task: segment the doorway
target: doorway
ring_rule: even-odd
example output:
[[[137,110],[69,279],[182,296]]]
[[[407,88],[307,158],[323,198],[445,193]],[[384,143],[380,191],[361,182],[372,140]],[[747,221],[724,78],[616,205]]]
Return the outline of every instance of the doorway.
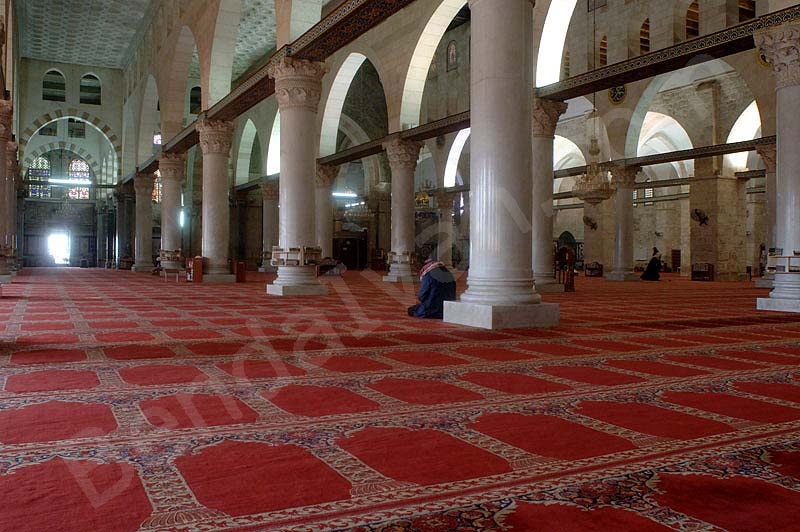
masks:
[[[48,235],[47,244],[48,255],[52,256],[56,265],[69,265],[70,261],[70,242],[69,233],[61,231],[62,232],[55,232]]]

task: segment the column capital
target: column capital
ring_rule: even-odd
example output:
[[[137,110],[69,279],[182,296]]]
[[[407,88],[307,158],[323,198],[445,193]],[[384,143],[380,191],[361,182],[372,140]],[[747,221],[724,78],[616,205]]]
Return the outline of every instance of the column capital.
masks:
[[[199,134],[199,141],[203,154],[222,154],[227,155],[230,153],[234,127],[233,121],[202,119],[197,122],[196,129]]]
[[[762,145],[756,146],[756,150],[763,162],[767,173],[776,173],[776,144],[766,144]]]
[[[316,184],[317,188],[330,188],[339,174],[340,168],[339,166],[321,164],[317,163],[316,168]]]
[[[383,143],[383,147],[386,151],[389,162],[391,167],[408,167],[414,169],[419,158],[419,154],[422,147],[422,143],[417,141],[410,141],[404,140],[399,137]]]
[[[636,177],[640,170],[640,166],[632,166],[614,165],[608,169],[610,170],[612,177],[612,181],[617,187],[629,188],[634,185]]]
[[[13,112],[13,104],[11,100],[0,99],[0,141],[10,141],[12,136],[12,130],[13,126],[12,122]]]
[[[185,158],[185,154],[179,154],[163,153],[158,156],[160,177],[164,180],[172,180],[182,182],[184,178],[185,170],[184,164]]]
[[[155,179],[153,174],[145,173],[140,173],[135,175],[134,180],[134,189],[137,196],[142,195],[148,196],[152,195],[153,188]]]
[[[437,204],[440,209],[445,209],[449,210],[452,209],[454,204],[460,193],[453,191],[448,191],[444,190],[446,191],[437,192],[435,196],[436,198]]]
[[[18,146],[16,142],[8,142],[6,145],[6,170],[7,176],[9,175],[14,177],[18,174],[19,168],[19,164],[17,150],[18,152]]]
[[[329,69],[325,63],[287,57],[283,57],[276,63],[269,66],[267,70],[268,75],[275,80],[275,93],[280,110],[298,107],[306,109],[316,113],[321,96],[322,79]]]
[[[262,180],[259,184],[261,191],[263,200],[275,200],[279,199],[279,185],[278,181],[272,180]]]
[[[560,116],[567,111],[568,104],[565,102],[534,97],[533,102],[533,135],[536,137],[554,137],[557,124]]]
[[[754,35],[755,45],[767,59],[771,65],[776,82],[776,89],[792,86],[800,85],[800,23],[788,23],[759,30]]]

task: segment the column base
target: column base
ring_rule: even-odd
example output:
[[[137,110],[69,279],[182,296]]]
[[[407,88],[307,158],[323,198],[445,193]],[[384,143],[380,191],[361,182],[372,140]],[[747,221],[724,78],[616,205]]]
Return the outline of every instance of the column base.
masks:
[[[327,295],[328,291],[326,286],[321,284],[316,274],[316,268],[313,266],[280,266],[278,269],[278,276],[274,283],[267,285],[266,292],[268,295],[283,296],[312,296]]]
[[[785,312],[800,313],[800,300],[790,299],[762,298],[757,298],[757,309],[766,311]]]
[[[495,305],[463,302],[448,301],[444,302],[444,322],[492,330],[515,328],[530,328],[553,327],[558,326],[560,322],[560,308],[558,304],[546,303],[523,305]]]
[[[277,272],[277,267],[276,267],[269,265],[263,265],[258,268],[258,272],[265,273],[273,273]]]
[[[640,280],[640,275],[634,272],[630,271],[613,271],[606,274],[604,278],[608,281],[621,282],[637,281]]]
[[[10,284],[12,281],[12,276],[9,272],[9,274],[0,274],[0,284]]]
[[[755,281],[755,286],[758,288],[767,288],[772,289],[774,286],[774,281],[775,273],[765,273],[763,277],[760,278]]]
[[[266,293],[269,295],[280,296],[324,296],[328,294],[328,290],[326,286],[321,284],[313,285],[288,285],[268,284],[266,288]]]
[[[227,283],[235,283],[235,275],[231,274],[213,273],[209,274],[207,273],[203,273],[202,282],[205,283],[214,283],[218,284]]]
[[[131,271],[139,273],[151,273],[154,268],[153,264],[141,263],[136,263],[131,267]]]

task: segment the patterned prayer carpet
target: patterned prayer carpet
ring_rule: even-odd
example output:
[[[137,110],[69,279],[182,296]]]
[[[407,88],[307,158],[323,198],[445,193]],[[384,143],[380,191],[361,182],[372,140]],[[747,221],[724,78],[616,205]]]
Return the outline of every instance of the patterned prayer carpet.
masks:
[[[348,272],[346,279],[328,279],[330,296],[314,300],[266,297],[263,274],[238,285],[193,285],[130,272],[76,269],[27,269],[3,288],[0,310],[0,531],[332,531],[443,531],[728,530],[757,531],[796,530],[800,505],[800,315],[756,312],[754,299],[765,294],[748,283],[694,283],[672,276],[659,283],[615,283],[579,278],[576,293],[544,296],[562,305],[562,326],[548,330],[483,331],[405,317],[405,307],[414,302],[414,289],[383,283],[374,272]]]

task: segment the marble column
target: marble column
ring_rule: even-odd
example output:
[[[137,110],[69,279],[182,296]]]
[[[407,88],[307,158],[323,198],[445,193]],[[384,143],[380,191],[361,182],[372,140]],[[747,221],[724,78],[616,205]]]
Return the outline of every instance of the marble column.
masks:
[[[568,109],[565,102],[535,98],[533,102],[533,196],[532,214],[533,237],[533,267],[536,290],[541,293],[548,292],[563,292],[565,286],[556,282],[554,267],[553,246],[553,223],[554,219],[553,192],[553,151],[555,130],[560,116]]]
[[[775,248],[777,219],[776,218],[777,199],[776,188],[776,147],[774,144],[758,146],[756,149],[760,156],[765,166],[766,196],[766,233],[765,252],[768,253],[770,248]],[[756,280],[756,287],[761,288],[773,288],[774,274],[770,272],[764,274],[764,276]]]
[[[162,186],[161,217],[161,248],[160,252],[162,268],[179,268],[183,266],[180,259],[182,243],[182,232],[180,224],[181,200],[182,188],[185,172],[185,154],[172,154],[162,153],[159,157],[159,168]]]
[[[616,166],[611,168],[612,180],[616,189],[614,197],[615,219],[615,241],[613,269],[605,275],[606,279],[612,281],[634,281],[640,278],[634,271],[634,218],[633,193],[635,180],[640,168],[633,166]]]
[[[269,66],[268,73],[275,81],[275,92],[280,112],[281,143],[280,179],[279,246],[285,250],[317,247],[315,212],[311,191],[315,189],[316,167],[317,112],[321,93],[322,78],[327,71],[326,64],[285,57],[277,64]],[[279,265],[277,279],[267,287],[267,294],[282,296],[297,295],[327,295],[327,289],[317,278],[315,265],[302,263],[298,265]]]
[[[754,35],[756,47],[762,51],[772,66],[776,84],[776,123],[777,129],[775,190],[776,194],[776,216],[775,247],[783,249],[784,255],[790,255],[795,251],[800,252],[800,161],[800,123],[795,116],[800,104],[800,23],[791,23],[759,31]],[[783,272],[775,272],[773,289],[768,298],[758,298],[757,309],[777,311],[800,312],[800,272],[793,272],[788,268]],[[793,266],[800,266],[800,257],[792,261]]]
[[[278,201],[279,197],[279,187],[277,181],[268,181],[265,177],[259,184],[262,195],[262,262],[259,272],[275,272],[277,269],[271,265],[271,255],[272,247],[278,245],[279,209]]]
[[[316,178],[315,201],[316,210],[315,219],[316,226],[317,246],[321,248],[323,257],[333,257],[333,212],[332,189],[335,180],[339,173],[339,167],[335,166],[323,165],[317,164]]]
[[[471,142],[470,165],[471,187],[470,266],[467,290],[458,302],[445,302],[444,318],[446,322],[491,329],[558,325],[559,305],[544,304],[534,288],[532,261],[532,133],[531,129],[533,80],[532,35],[532,2],[528,0],[470,0],[472,19],[470,93],[471,97]]]
[[[439,219],[438,228],[438,240],[437,249],[438,261],[443,263],[447,268],[454,268],[452,250],[453,246],[457,245],[456,238],[456,232],[453,220],[453,212],[456,199],[461,195],[451,192],[445,192],[436,194]]]
[[[203,282],[235,282],[235,277],[231,272],[229,261],[230,248],[229,161],[234,125],[231,121],[203,119],[196,124],[203,156],[202,215],[202,235],[201,246],[204,259]]]
[[[11,232],[13,225],[10,212],[7,207],[8,201],[8,180],[13,180],[13,176],[8,175],[6,169],[7,145],[12,139],[12,126],[13,106],[11,100],[0,100],[0,171],[3,175],[0,181],[0,207],[3,211],[0,215],[0,283],[10,282],[11,264],[13,260],[13,238]]]
[[[107,219],[107,208],[105,200],[99,198],[96,202],[96,258],[95,267],[99,268],[104,267],[106,260],[106,242],[108,234]]]
[[[153,261],[152,236],[153,217],[152,202],[152,195],[155,177],[151,174],[137,174],[134,179],[134,187],[136,199],[135,208],[135,239],[134,243],[135,261],[132,270],[136,272],[151,272],[154,267]]]
[[[392,173],[391,190],[391,248],[387,262],[389,269],[388,275],[384,277],[384,281],[393,282],[413,282],[419,278],[414,270],[415,254],[415,224],[414,179],[416,167],[422,143],[414,141],[405,141],[397,138],[383,144]]]

